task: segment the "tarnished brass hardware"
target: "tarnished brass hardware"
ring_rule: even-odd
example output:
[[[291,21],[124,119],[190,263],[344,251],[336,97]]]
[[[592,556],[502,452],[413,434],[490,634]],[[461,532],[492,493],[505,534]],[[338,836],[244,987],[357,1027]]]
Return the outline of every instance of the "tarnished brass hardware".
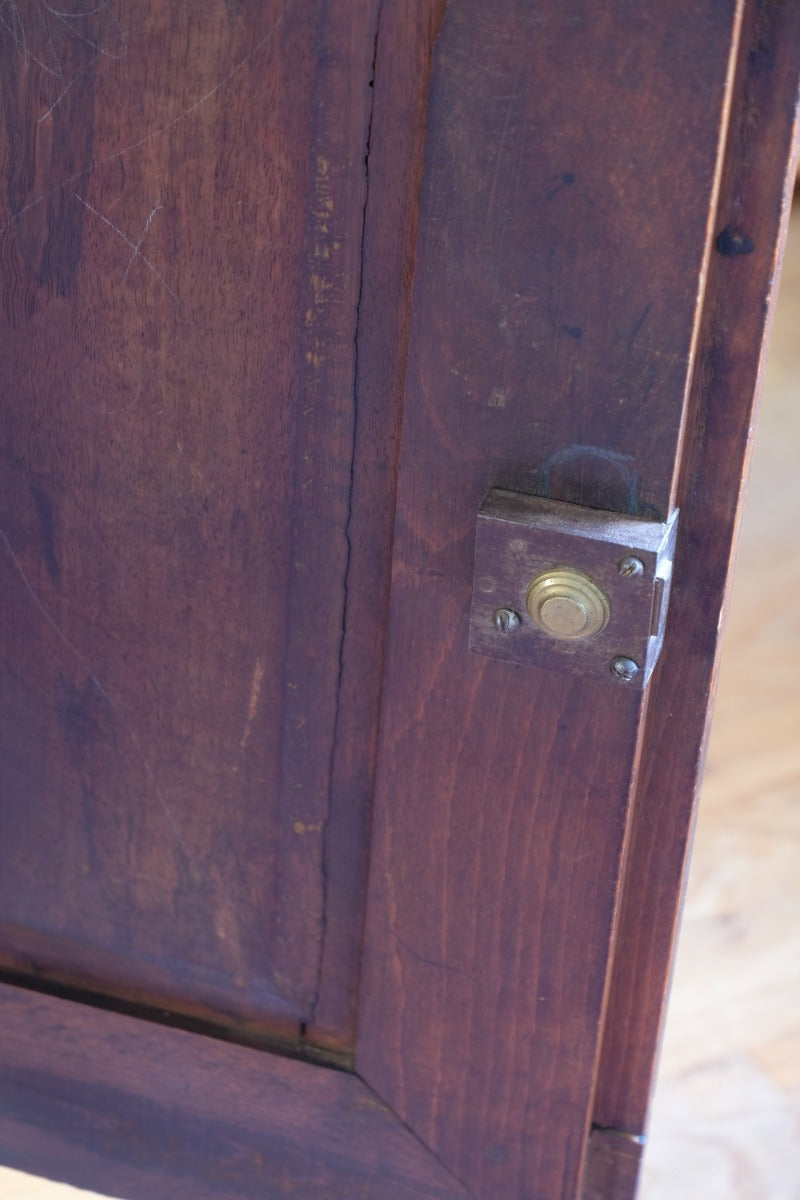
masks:
[[[661,650],[666,624],[678,515],[675,511],[666,522],[652,521],[495,489],[488,493],[478,515],[469,646],[476,653],[535,668],[547,668],[602,680],[612,686],[638,691],[646,686]]]
[[[592,579],[580,571],[567,567],[560,567],[542,573],[531,582],[526,592],[526,607],[531,618],[537,626],[553,637],[565,639],[581,639],[593,636],[604,629],[610,617],[610,608],[608,598]]]

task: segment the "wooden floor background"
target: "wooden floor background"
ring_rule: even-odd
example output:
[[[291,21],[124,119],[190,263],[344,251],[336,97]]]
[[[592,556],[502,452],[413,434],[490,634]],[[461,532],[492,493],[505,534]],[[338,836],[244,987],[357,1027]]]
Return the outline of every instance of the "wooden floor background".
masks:
[[[639,1200],[800,1200],[800,534],[800,211],[794,212],[769,360],[725,641],[719,687],[674,986]],[[67,1200],[90,1195],[0,1168],[0,1195],[5,1200]]]

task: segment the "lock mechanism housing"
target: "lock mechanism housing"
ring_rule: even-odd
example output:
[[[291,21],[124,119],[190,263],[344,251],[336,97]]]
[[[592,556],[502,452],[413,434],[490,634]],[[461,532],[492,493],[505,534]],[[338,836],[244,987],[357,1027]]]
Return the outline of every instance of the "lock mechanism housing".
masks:
[[[601,678],[617,686],[640,689],[647,685],[663,645],[678,520],[677,509],[666,522],[654,522],[493,488],[486,497],[478,515],[469,650],[512,662]]]

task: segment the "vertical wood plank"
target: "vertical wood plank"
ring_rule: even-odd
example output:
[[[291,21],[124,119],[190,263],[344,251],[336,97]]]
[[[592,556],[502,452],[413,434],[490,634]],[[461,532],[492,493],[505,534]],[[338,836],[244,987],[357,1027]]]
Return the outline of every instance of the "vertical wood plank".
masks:
[[[746,468],[753,414],[793,185],[800,56],[800,9],[755,0],[746,7],[712,257],[689,414],[686,455],[679,490],[682,529],[674,585],[674,596],[663,657],[654,679],[635,811],[594,1108],[596,1124],[640,1135],[644,1131],[660,1030],[664,1013],[698,784],[704,753],[708,707],[713,695],[715,657],[738,520],[742,478]]]
[[[299,344],[288,409],[293,429],[293,464],[289,487],[282,501],[289,511],[289,577],[284,620],[285,655],[280,774],[279,861],[275,893],[277,909],[276,970],[306,1014],[304,1026],[316,1019],[326,984],[323,973],[327,941],[335,913],[340,945],[323,1022],[331,1041],[352,1047],[352,1012],[356,995],[358,945],[363,896],[349,885],[356,872],[332,876],[328,826],[334,813],[331,778],[342,684],[343,645],[350,580],[361,564],[353,555],[348,527],[353,505],[353,468],[357,413],[355,373],[368,147],[373,96],[372,79],[378,0],[353,0],[345,6],[315,6],[312,117],[301,151],[308,156],[308,170],[302,312],[294,336]],[[341,853],[356,865],[364,859],[363,797],[349,803],[336,809]]]
[[[371,85],[374,93],[365,166],[364,236],[357,318],[354,428],[355,448],[346,530],[348,563],[340,664],[340,681],[324,849],[326,906],[320,989],[307,1026],[309,1039],[326,1042],[344,1022],[350,1045],[354,1037],[357,1000],[351,982],[358,970],[365,901],[369,822],[374,791],[377,732],[382,687],[400,428],[407,356],[411,293],[432,49],[445,0],[413,4],[383,3],[375,37]]]
[[[475,515],[488,486],[503,486],[634,514],[663,515],[669,507],[709,231],[736,6],[663,12],[654,6],[505,5],[499,10],[452,0],[439,35],[432,86],[399,480],[389,634],[357,1064],[364,1076],[478,1197],[575,1196],[581,1172],[641,712],[638,700],[620,688],[469,656],[467,647]],[[681,235],[675,233],[676,194],[681,198]]]

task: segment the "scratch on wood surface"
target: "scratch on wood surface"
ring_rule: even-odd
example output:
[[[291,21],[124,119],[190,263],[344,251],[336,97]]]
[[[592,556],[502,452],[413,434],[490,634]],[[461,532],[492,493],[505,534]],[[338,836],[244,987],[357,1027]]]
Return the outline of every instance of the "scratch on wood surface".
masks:
[[[17,5],[10,0],[5,0],[0,6],[0,22],[10,34],[21,55],[29,59],[46,72],[60,79],[64,78],[63,70],[48,35],[48,41],[56,63],[56,67],[49,66],[32,52],[27,42],[24,23]],[[13,25],[9,24],[3,13],[8,9]]]
[[[524,57],[518,65],[512,89],[511,94],[503,99],[506,103],[506,108],[503,126],[495,150],[495,163],[485,216],[484,228],[488,230],[494,209],[498,181],[503,170],[503,158],[510,129],[512,114],[520,94],[520,83],[524,82],[523,75],[523,69],[525,65]]]
[[[111,43],[112,47],[122,46],[121,52],[117,54],[112,53],[108,46],[103,46],[97,41],[76,29],[68,20],[75,20],[84,19],[104,11],[109,8],[109,0],[105,0],[103,4],[93,9],[83,13],[68,13],[56,10],[45,4],[47,11],[52,14],[69,33],[98,53],[97,57],[107,56],[117,63],[127,54],[127,36],[116,17],[111,18],[116,26],[119,34],[118,38]]]
[[[87,168],[68,177],[58,184],[37,196],[17,212],[11,215],[0,227],[0,234],[31,210],[64,188],[75,184],[103,166],[107,165],[134,151],[153,139],[170,130],[195,112],[236,77],[272,38],[289,13],[295,6],[296,0],[286,0],[273,24],[245,55],[236,62],[219,81],[190,104],[168,119],[133,142],[90,164]],[[13,30],[2,17],[2,7],[0,7],[0,19],[19,46],[19,41]],[[0,0],[4,8],[10,0]],[[40,64],[44,70],[48,69],[44,64]]]
[[[255,664],[251,685],[247,716],[242,736],[239,745],[240,750],[244,751],[249,741],[253,722],[256,714],[264,673],[264,662],[259,657]]]
[[[76,82],[104,55],[118,62],[127,52],[126,35],[123,31],[117,18],[112,15],[112,20],[118,32],[118,36],[109,46],[105,46],[70,23],[85,20],[109,9],[110,0],[104,0],[99,6],[80,12],[60,10],[41,0],[36,9],[39,30],[46,42],[49,64],[42,55],[32,50],[22,10],[13,0],[1,0],[0,5],[0,25],[6,29],[21,56],[28,59],[48,74],[65,85],[45,113],[37,119],[39,123],[48,118],[65,97]],[[53,34],[54,24],[62,37],[74,38],[88,45],[95,53],[91,60],[67,81],[64,65],[55,45]],[[121,53],[111,53],[118,46],[122,46]]]
[[[63,101],[72,87],[98,60],[106,52],[101,50],[97,52],[93,58],[70,80],[50,106],[45,113],[40,116],[37,123],[40,123],[52,115],[57,106]]]
[[[104,223],[126,243],[133,251],[129,262],[123,275],[123,285],[126,279],[132,263],[136,258],[140,259],[159,281],[176,304],[181,305],[178,297],[155,266],[142,252],[140,248],[154,214],[164,206],[158,205],[151,211],[138,242],[134,243],[124,232],[106,216],[93,207],[85,198],[74,192],[73,194],[79,202]]]
[[[148,217],[125,270],[123,277],[123,283],[126,281],[132,264],[137,256],[141,257],[146,261],[141,253],[141,247],[148,231],[153,218],[155,214],[163,209],[163,205],[157,204],[151,211]]]
[[[396,928],[392,927],[391,931],[399,947],[418,962],[431,967],[461,976],[477,986],[480,986],[481,982],[477,977],[464,969],[440,960],[427,957],[416,950],[399,936]]]

